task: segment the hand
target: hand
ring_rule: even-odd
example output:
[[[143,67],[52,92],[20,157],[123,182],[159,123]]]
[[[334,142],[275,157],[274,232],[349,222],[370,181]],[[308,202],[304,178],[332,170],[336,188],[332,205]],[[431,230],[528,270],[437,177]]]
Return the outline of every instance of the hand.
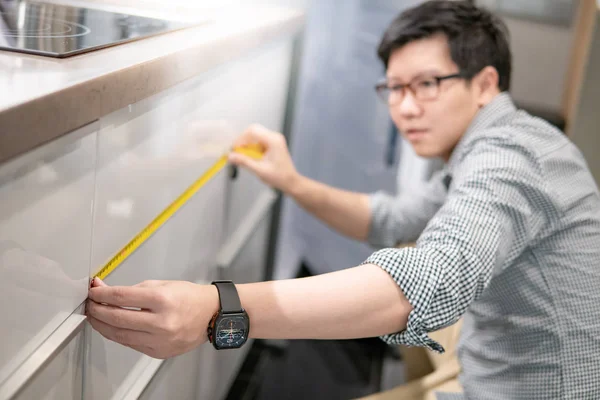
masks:
[[[163,359],[182,354],[207,341],[207,328],[213,314],[218,310],[219,304],[217,288],[213,285],[198,285],[190,282],[178,281],[146,281],[133,286],[108,286],[96,277],[89,292],[89,299],[87,303],[87,314],[92,327],[106,338],[156,358]],[[121,307],[135,308],[138,310],[126,309]]]
[[[285,138],[281,133],[271,131],[260,125],[252,125],[239,137],[235,140],[234,147],[255,144],[260,145],[264,150],[264,156],[259,160],[255,160],[245,155],[233,152],[229,156],[229,160],[232,164],[241,166],[248,169],[255,174],[265,183],[275,188],[287,193],[293,188],[299,176],[294,166],[288,149]]]

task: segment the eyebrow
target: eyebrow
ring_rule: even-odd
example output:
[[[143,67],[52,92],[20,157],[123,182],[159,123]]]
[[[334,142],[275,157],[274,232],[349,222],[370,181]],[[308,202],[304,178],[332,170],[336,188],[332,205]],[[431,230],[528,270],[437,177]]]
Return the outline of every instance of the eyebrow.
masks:
[[[409,82],[417,78],[420,78],[426,76],[432,76],[440,75],[441,73],[439,69],[429,69],[420,72],[407,81],[408,82]],[[389,81],[401,81],[401,79],[392,75],[393,76],[388,76],[385,78]]]

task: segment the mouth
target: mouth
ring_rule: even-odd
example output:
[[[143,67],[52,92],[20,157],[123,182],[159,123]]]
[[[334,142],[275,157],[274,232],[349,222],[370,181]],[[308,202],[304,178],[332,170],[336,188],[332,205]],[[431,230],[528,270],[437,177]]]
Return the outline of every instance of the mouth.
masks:
[[[425,129],[408,129],[404,131],[406,137],[410,140],[417,140],[421,138],[427,134],[429,130]]]

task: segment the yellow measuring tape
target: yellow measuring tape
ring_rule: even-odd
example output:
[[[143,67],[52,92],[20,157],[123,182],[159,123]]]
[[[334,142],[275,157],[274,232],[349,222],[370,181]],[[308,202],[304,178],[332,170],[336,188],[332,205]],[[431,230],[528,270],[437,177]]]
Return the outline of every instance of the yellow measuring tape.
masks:
[[[224,155],[215,163],[198,179],[191,185],[177,198],[169,205],[152,221],[104,265],[94,276],[99,278],[104,279],[112,272],[130,255],[167,221],[171,217],[184,205],[214,176],[227,164],[227,155]],[[237,147],[232,151],[247,155],[255,159],[259,159],[263,156],[263,152],[260,146],[251,146]]]

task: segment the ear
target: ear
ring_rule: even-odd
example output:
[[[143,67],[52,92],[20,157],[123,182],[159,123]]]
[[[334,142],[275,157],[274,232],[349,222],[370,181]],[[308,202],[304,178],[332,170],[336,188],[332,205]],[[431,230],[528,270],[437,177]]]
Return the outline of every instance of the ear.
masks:
[[[485,66],[473,79],[473,84],[475,91],[476,89],[477,100],[479,107],[483,107],[492,101],[495,96],[500,93],[499,86],[499,75],[495,67],[489,66]]]

